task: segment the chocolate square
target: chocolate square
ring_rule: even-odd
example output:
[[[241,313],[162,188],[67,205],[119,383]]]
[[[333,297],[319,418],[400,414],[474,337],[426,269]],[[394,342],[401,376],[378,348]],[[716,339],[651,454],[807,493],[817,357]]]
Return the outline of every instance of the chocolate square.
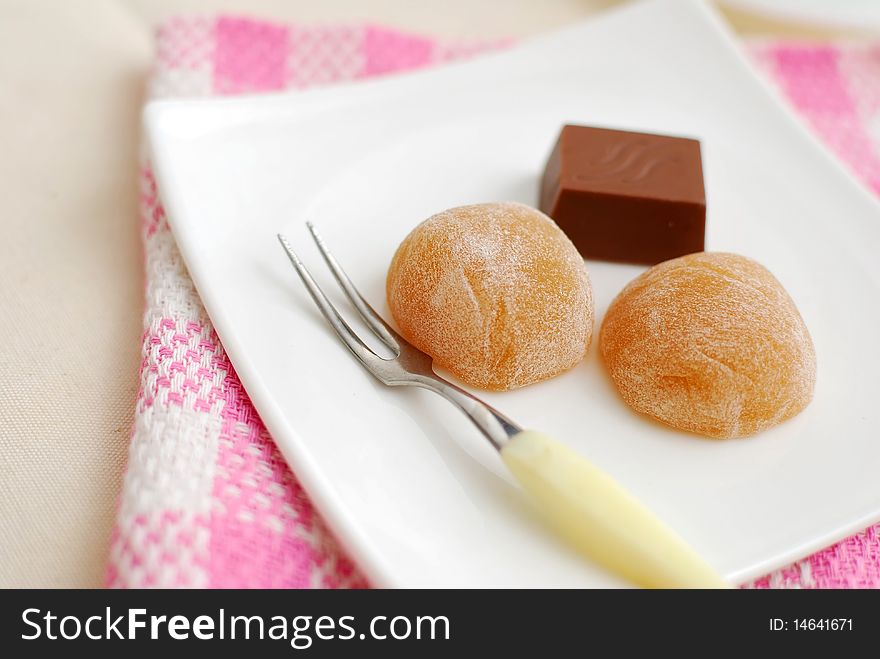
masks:
[[[633,263],[652,264],[704,249],[706,207],[699,141],[685,138],[570,125],[565,125],[546,166],[541,189],[540,208],[557,222],[585,258]]]

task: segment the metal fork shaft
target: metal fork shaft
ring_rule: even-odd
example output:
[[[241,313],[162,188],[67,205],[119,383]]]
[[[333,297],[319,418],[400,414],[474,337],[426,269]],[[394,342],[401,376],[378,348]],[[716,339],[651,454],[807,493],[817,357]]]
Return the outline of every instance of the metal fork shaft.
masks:
[[[522,431],[521,427],[501,413],[469,393],[437,375],[433,370],[431,357],[416,348],[390,328],[361,295],[327,248],[313,226],[309,224],[309,230],[333,275],[351,303],[380,340],[395,351],[397,356],[392,359],[384,359],[373,352],[355,333],[338,312],[284,237],[278,233],[278,239],[312,298],[341,341],[351,351],[366,370],[387,386],[415,386],[432,391],[442,396],[464,413],[497,450],[501,450],[510,438]]]
[[[494,408],[476,397],[433,373],[428,376],[413,375],[411,381],[402,384],[407,384],[424,388],[439,394],[464,413],[492,445],[499,451],[506,444],[509,439],[523,430],[523,428]]]

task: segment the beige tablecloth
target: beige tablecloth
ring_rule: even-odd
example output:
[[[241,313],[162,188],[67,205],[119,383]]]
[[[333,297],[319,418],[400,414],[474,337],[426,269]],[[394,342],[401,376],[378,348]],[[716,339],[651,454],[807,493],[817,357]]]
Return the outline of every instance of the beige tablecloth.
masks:
[[[141,331],[142,283],[136,188],[139,111],[150,63],[152,26],[175,12],[237,12],[305,23],[370,21],[447,37],[482,38],[529,35],[569,23],[617,3],[613,0],[448,0],[442,3],[405,0],[95,0],[85,4],[45,0],[0,0],[0,183],[2,190],[0,281],[0,586],[99,586],[102,582],[108,541],[127,450],[135,394]],[[739,15],[732,18],[740,32],[819,36],[821,32]]]

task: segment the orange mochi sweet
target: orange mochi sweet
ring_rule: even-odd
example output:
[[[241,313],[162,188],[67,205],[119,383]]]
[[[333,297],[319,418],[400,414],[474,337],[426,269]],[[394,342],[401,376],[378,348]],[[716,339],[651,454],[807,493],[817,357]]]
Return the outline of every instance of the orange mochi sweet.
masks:
[[[593,306],[590,282],[582,257],[558,226],[543,213],[520,203],[485,203],[448,209],[425,220],[406,237],[393,257],[387,276],[387,299],[392,314],[402,336],[468,385],[491,390],[509,390],[548,379],[574,366],[584,357],[591,339],[593,323]]]
[[[799,413],[812,399],[816,375],[816,357],[811,337],[792,299],[774,276],[759,263],[737,254],[701,252],[666,261],[648,270],[627,285],[609,307],[600,332],[600,353],[611,377],[625,402],[637,411],[676,428],[716,438],[746,437],[771,427]]]

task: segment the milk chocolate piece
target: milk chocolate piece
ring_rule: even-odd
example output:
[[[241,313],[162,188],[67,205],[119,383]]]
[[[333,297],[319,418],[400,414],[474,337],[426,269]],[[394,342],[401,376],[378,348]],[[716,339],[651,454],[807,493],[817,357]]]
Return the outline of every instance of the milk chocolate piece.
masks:
[[[691,139],[570,125],[565,125],[546,166],[541,189],[540,209],[555,220],[585,258],[634,263],[652,264],[704,249],[705,223],[705,199],[699,141]]]

